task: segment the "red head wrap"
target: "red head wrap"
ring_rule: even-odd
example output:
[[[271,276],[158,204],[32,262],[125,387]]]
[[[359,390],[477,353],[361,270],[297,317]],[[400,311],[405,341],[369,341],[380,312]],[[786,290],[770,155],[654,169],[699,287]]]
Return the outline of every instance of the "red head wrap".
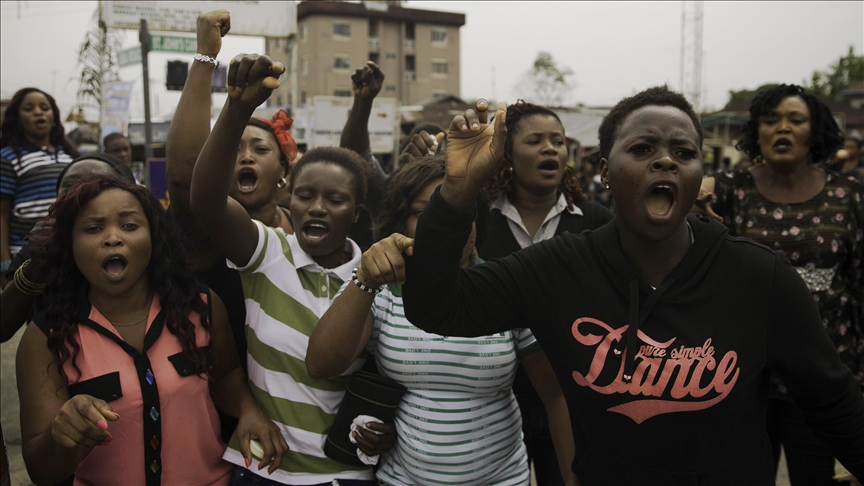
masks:
[[[296,158],[298,151],[297,144],[289,132],[293,122],[292,118],[288,117],[285,111],[281,109],[274,114],[272,121],[259,117],[253,118],[264,123],[270,127],[279,145],[281,152],[287,156],[290,162]]]

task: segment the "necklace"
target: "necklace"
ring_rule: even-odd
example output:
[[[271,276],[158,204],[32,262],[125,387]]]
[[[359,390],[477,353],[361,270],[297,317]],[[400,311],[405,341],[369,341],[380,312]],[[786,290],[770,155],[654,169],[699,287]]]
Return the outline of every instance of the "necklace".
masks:
[[[130,327],[138,324],[145,321],[149,315],[150,314],[146,315],[140,319],[134,322],[128,323],[117,323],[111,322],[111,324],[115,327]]]

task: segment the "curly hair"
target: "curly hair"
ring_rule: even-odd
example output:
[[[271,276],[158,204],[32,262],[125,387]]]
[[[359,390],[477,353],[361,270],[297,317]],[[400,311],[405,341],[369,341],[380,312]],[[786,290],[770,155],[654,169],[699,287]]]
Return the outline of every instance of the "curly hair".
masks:
[[[758,92],[749,107],[750,117],[742,129],[742,139],[736,144],[736,148],[746,153],[753,159],[762,156],[759,144],[759,126],[761,117],[772,113],[779,103],[784,99],[791,96],[798,96],[806,103],[810,112],[811,133],[810,146],[810,152],[811,162],[817,163],[826,161],[838,150],[844,145],[844,135],[837,124],[829,107],[815,96],[806,92],[801,86],[782,84],[773,88]]]
[[[528,119],[534,116],[551,116],[563,126],[559,117],[555,112],[543,106],[518,100],[516,103],[508,106],[505,124],[507,131],[505,142],[504,154],[501,167],[486,185],[485,190],[488,198],[492,200],[502,191],[506,193],[511,201],[515,201],[516,194],[512,184],[513,174],[512,165],[513,137]],[[586,199],[582,191],[580,181],[569,165],[566,169],[557,189],[559,194],[564,194],[568,207],[572,209],[574,203],[583,201]]]
[[[387,237],[394,233],[405,233],[405,224],[410,214],[412,202],[428,184],[441,180],[445,177],[445,154],[420,157],[393,173],[388,178],[385,191],[380,206],[378,216],[378,222],[375,227],[379,240]],[[486,196],[481,192],[476,201],[478,207],[475,222],[477,229],[477,236],[476,247],[484,239],[489,210]]]
[[[45,320],[49,323],[48,346],[59,360],[61,372],[63,363],[71,359],[73,367],[81,375],[75,361],[81,348],[74,337],[80,318],[77,314],[78,291],[82,288],[89,288],[89,283],[78,268],[73,255],[72,233],[76,219],[85,205],[105,190],[120,189],[133,195],[140,203],[150,225],[152,252],[147,269],[150,286],[159,296],[161,306],[166,315],[164,323],[167,328],[181,343],[184,355],[195,363],[197,372],[209,378],[205,354],[196,344],[195,327],[189,319],[190,311],[199,314],[201,326],[209,332],[210,328],[208,304],[204,302],[199,294],[199,287],[187,265],[184,241],[179,229],[165,214],[160,202],[146,189],[113,174],[102,174],[85,178],[62,194],[50,208],[48,217],[56,221],[53,231],[46,237],[44,256],[39,259],[36,270],[44,278]]]
[[[355,183],[355,201],[356,207],[364,204],[366,197],[369,166],[359,154],[350,150],[338,147],[316,147],[305,153],[292,169],[289,185],[289,192],[293,192],[294,183],[301,172],[307,165],[318,162],[328,163],[342,167],[352,175]]]
[[[15,93],[6,109],[2,125],[0,129],[0,148],[10,146],[14,149],[17,157],[21,158],[20,145],[27,141],[26,136],[20,125],[20,110],[26,96],[33,92],[38,92],[45,96],[51,107],[53,115],[53,124],[49,136],[50,143],[56,147],[61,145],[67,154],[77,158],[80,154],[72,142],[66,137],[65,130],[61,120],[60,111],[54,98],[42,90],[32,87],[20,89]]]
[[[670,89],[666,84],[649,88],[618,102],[604,118],[598,130],[600,154],[604,158],[608,159],[621,127],[628,116],[635,111],[646,106],[671,106],[684,112],[690,118],[699,137],[698,143],[700,148],[703,141],[703,131],[699,119],[692,106],[683,95]]]

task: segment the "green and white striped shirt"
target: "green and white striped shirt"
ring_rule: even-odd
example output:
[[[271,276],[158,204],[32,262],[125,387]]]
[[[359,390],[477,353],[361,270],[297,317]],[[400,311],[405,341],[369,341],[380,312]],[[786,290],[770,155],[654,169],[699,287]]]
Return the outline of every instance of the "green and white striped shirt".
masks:
[[[476,338],[444,337],[427,333],[412,325],[404,316],[400,285],[388,285],[375,299],[370,313],[374,323],[374,329],[366,349],[375,354],[380,372],[405,386],[407,390],[395,416],[398,440],[395,447],[383,456],[377,473],[378,481],[387,485],[528,485],[529,471],[521,426],[521,416],[511,388],[519,358],[541,350],[529,328]]]
[[[245,298],[247,318],[246,329],[249,385],[256,400],[266,414],[280,429],[290,448],[278,469],[268,479],[292,485],[318,484],[338,479],[373,479],[372,468],[356,468],[333,461],[324,455],[323,446],[352,374],[361,368],[366,358],[365,353],[339,377],[315,380],[306,372],[305,359],[309,336],[320,317],[328,308],[343,282],[350,281],[352,268],[359,266],[361,255],[359,247],[349,239],[345,242],[353,254],[351,261],[337,268],[324,269],[301,249],[295,237],[257,222],[259,232],[258,245],[247,267],[238,267],[229,261],[228,266],[239,269]],[[235,432],[223,457],[234,464],[244,465],[245,461],[239,451],[239,443]],[[253,460],[251,470],[257,473],[257,460]]]

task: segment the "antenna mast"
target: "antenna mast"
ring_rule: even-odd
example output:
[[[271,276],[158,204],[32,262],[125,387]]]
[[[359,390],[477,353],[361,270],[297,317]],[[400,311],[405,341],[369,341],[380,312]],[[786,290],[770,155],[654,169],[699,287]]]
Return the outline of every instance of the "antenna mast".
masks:
[[[704,2],[700,0],[694,1],[686,0],[682,2],[681,37],[681,56],[679,90],[689,99],[697,113],[701,110],[703,62],[703,34]]]

